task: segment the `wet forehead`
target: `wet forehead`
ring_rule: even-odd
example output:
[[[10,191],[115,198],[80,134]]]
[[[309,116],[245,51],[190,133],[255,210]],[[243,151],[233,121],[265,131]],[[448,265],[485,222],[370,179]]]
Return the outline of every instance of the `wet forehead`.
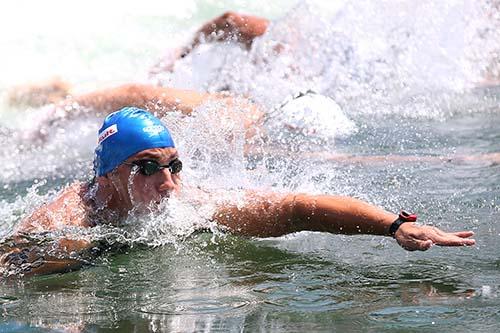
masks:
[[[173,148],[154,148],[150,149],[144,150],[132,156],[127,160],[132,161],[143,159],[151,159],[156,160],[163,163],[170,161],[173,159],[178,157],[177,149]]]

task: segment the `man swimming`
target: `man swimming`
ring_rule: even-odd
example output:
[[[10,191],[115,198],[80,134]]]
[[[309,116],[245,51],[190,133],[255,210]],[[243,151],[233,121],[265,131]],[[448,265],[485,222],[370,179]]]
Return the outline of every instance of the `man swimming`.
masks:
[[[161,201],[188,191],[188,187],[181,184],[182,163],[172,137],[160,120],[147,111],[133,107],[126,107],[107,116],[99,132],[94,161],[95,178],[88,184],[76,183],[63,190],[55,200],[39,208],[18,225],[10,242],[2,247],[3,255],[0,259],[5,275],[14,274],[31,275],[70,271],[79,268],[85,263],[78,255],[84,253],[96,256],[99,247],[86,239],[62,238],[48,248],[41,246],[29,246],[27,239],[41,233],[63,231],[68,228],[89,228],[103,224],[119,225],[133,212],[150,212],[158,207]],[[316,231],[345,234],[368,234],[394,237],[400,246],[411,251],[429,249],[432,245],[451,246],[471,246],[475,244],[471,231],[447,233],[435,227],[415,225],[416,216],[403,212],[397,215],[351,197],[327,195],[260,193],[246,192],[244,203],[223,202],[218,205],[211,218],[221,229],[233,234],[256,237],[275,237],[299,231]]]

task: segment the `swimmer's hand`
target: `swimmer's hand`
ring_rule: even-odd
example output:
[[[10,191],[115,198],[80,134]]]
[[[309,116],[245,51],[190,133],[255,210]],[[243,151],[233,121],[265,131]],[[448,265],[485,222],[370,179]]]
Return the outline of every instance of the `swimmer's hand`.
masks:
[[[464,231],[448,233],[441,230],[435,227],[429,226],[420,226],[410,222],[402,224],[395,234],[395,238],[400,246],[409,251],[414,251],[418,250],[423,251],[427,250],[434,245],[445,246],[471,246],[475,245],[475,239],[468,238],[475,234],[471,231]]]
[[[157,74],[165,72],[173,72],[176,61],[187,56],[199,45],[207,42],[211,43],[216,42],[237,42],[249,50],[254,39],[264,34],[269,26],[269,21],[264,18],[229,11],[221,15],[212,19],[204,24],[195,34],[193,39],[186,46],[170,50],[166,57],[153,66],[149,73],[153,77]]]

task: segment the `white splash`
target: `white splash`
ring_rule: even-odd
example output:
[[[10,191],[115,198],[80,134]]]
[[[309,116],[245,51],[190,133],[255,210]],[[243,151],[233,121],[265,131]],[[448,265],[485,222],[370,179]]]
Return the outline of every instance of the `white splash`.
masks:
[[[276,131],[282,131],[286,129],[296,132],[299,132],[307,136],[314,136],[328,140],[332,140],[335,138],[348,136],[356,132],[356,126],[353,121],[348,118],[337,103],[331,98],[310,92],[300,95],[285,102],[268,116],[268,121]]]

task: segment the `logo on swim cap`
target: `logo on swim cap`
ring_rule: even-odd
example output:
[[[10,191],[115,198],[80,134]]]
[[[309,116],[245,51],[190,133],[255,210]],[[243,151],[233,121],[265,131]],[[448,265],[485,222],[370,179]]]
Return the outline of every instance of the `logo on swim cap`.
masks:
[[[151,125],[153,126],[148,126],[144,128],[143,127],[143,131],[151,135],[157,135],[166,129],[165,128],[165,127],[161,125]]]
[[[99,144],[106,139],[112,135],[117,133],[118,132],[117,125],[115,124],[111,126],[102,131],[98,138],[98,144]]]
[[[113,170],[131,156],[146,149],[175,147],[173,140],[168,130],[160,120],[147,111],[133,107],[127,107],[110,114],[106,117],[99,132],[98,139],[98,145],[95,150],[94,167],[97,176],[102,176]]]

